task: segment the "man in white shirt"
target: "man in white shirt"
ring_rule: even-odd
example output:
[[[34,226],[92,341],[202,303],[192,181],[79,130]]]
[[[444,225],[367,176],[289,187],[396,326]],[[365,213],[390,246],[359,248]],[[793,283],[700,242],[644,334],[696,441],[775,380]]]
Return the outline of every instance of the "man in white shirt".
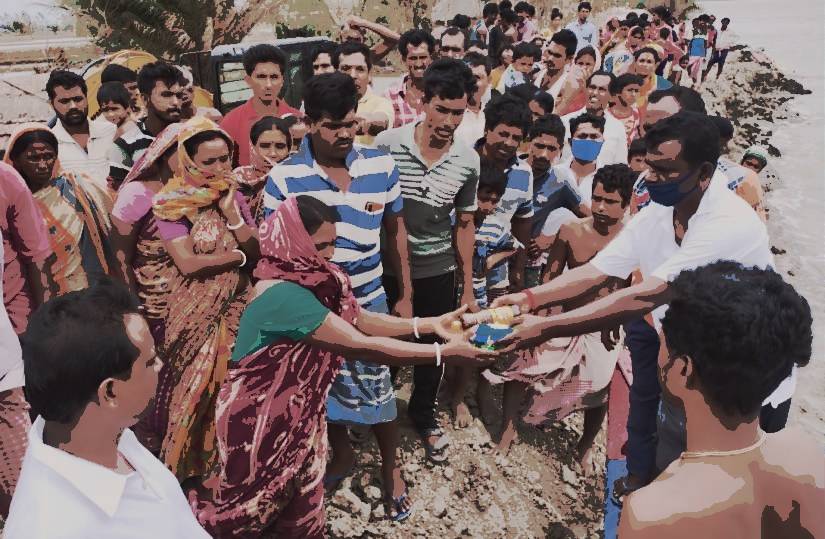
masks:
[[[484,135],[485,119],[484,108],[491,98],[490,78],[491,66],[489,59],[478,53],[468,53],[463,60],[470,68],[476,81],[476,92],[468,104],[463,116],[461,123],[454,133],[454,138],[470,146],[474,145],[477,140]]]
[[[609,88],[615,76],[605,71],[596,71],[587,79],[586,94],[586,103],[582,108],[561,117],[567,131],[570,132],[570,120],[586,112],[604,118],[604,143],[596,162],[597,168],[611,164],[627,164],[627,137],[624,124],[611,113],[608,109],[611,94]],[[571,146],[565,146],[562,156],[562,161],[571,159]]]
[[[569,30],[561,30],[552,36],[550,41],[545,44],[542,53],[542,65],[534,78],[534,84],[540,89],[550,94],[556,102],[556,110],[562,110],[563,103],[558,100],[567,79],[570,67],[573,63],[577,41],[575,34]]]
[[[38,416],[30,431],[27,450],[5,528],[5,539],[122,539],[144,537],[155,539],[206,538],[210,537],[197,522],[174,475],[140,444],[130,429],[154,397],[161,364],[146,322],[138,312],[138,303],[126,289],[107,281],[91,288],[57,297],[44,304],[30,320],[23,352],[28,397]]]
[[[590,2],[582,2],[578,5],[577,14],[577,19],[569,23],[565,28],[572,31],[577,36],[577,52],[586,46],[590,46],[597,50],[599,49],[599,33],[597,28],[592,22],[587,21],[592,9]]]
[[[570,156],[567,161],[563,161],[559,168],[565,170],[571,180],[571,185],[576,189],[582,205],[589,210],[591,204],[593,179],[598,168],[597,162],[604,145],[605,119],[585,112],[576,116],[569,121],[569,134],[568,143]]]
[[[728,27],[730,23],[730,19],[728,17],[721,19],[721,28],[717,32],[712,56],[710,61],[704,71],[702,81],[706,79],[708,74],[714,65],[717,65],[717,79],[720,77],[728,54],[733,43],[732,37]]]
[[[31,424],[28,412],[28,406],[23,395],[24,373],[21,349],[18,337],[12,326],[3,303],[3,287],[0,287],[0,517],[6,517],[14,490],[18,479],[27,444],[27,433]],[[0,237],[0,260],[4,259],[4,249],[2,239]],[[4,265],[0,263],[0,282],[2,284]]]
[[[641,270],[644,281],[582,307],[557,316],[545,317],[528,316],[510,339],[520,347],[529,347],[554,337],[578,335],[636,319],[651,311],[656,321],[660,320],[667,308],[669,283],[683,270],[696,268],[719,260],[731,260],[749,267],[769,268],[773,263],[766,227],[749,206],[727,188],[724,176],[716,169],[719,153],[719,135],[714,125],[702,114],[684,111],[656,123],[646,130],[647,162],[650,170],[646,183],[653,203],[637,214],[617,237],[589,263],[566,273],[546,284],[524,292],[499,298],[492,307],[518,303],[525,311],[561,303],[599,285],[611,277],[627,278],[635,269]],[[767,400],[763,413],[765,417],[775,415],[775,410],[789,401],[795,386],[795,377],[793,372]],[[771,418],[762,429],[774,431],[784,427],[784,418]],[[634,364],[634,384],[639,373]]]
[[[58,141],[58,156],[63,169],[92,181],[102,188],[106,188],[110,165],[108,153],[114,139],[117,127],[101,117],[95,121],[89,121],[88,116],[87,85],[82,77],[70,71],[56,70],[51,73],[46,85],[46,89],[50,103],[58,119],[52,130]]]

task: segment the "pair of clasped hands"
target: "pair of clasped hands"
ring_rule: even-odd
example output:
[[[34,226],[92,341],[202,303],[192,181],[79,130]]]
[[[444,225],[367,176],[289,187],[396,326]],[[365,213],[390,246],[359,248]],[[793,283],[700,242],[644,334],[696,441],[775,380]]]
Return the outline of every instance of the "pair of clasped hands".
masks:
[[[495,300],[491,308],[518,306],[522,314],[514,317],[509,324],[513,331],[505,337],[495,342],[495,350],[472,343],[473,338],[480,324],[468,325],[462,317],[468,310],[468,306],[464,305],[456,310],[441,316],[435,326],[435,333],[446,342],[441,349],[443,358],[451,363],[472,366],[482,366],[489,365],[501,356],[519,350],[534,347],[544,341],[541,333],[548,320],[546,317],[529,314],[530,304],[528,296],[524,292],[505,295]]]

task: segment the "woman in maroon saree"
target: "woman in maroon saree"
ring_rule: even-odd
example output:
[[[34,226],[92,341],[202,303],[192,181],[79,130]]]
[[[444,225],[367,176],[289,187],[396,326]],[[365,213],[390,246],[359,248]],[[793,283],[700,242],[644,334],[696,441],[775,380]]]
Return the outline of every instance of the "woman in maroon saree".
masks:
[[[192,502],[200,523],[215,537],[239,537],[318,538],[324,536],[323,481],[327,448],[326,423],[326,396],[344,358],[341,354],[351,354],[392,365],[427,364],[443,358],[446,362],[477,365],[489,362],[494,357],[488,352],[470,346],[462,334],[450,334],[449,329],[462,310],[438,317],[418,320],[418,332],[453,338],[443,345],[420,344],[391,339],[415,334],[414,321],[359,310],[346,274],[328,261],[334,248],[336,211],[315,199],[303,196],[285,201],[260,227],[261,260],[255,272],[257,295],[242,316],[232,364],[219,392],[216,422],[219,462],[205,486],[211,492]]]

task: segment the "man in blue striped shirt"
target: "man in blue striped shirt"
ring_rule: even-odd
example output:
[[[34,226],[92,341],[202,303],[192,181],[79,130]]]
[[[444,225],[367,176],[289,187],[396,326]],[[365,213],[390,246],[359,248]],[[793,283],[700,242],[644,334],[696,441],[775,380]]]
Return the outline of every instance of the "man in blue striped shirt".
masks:
[[[309,195],[337,209],[342,220],[336,225],[338,234],[332,261],[344,269],[351,278],[354,293],[360,305],[371,312],[388,313],[387,299],[382,283],[381,229],[383,225],[386,234],[385,249],[393,273],[400,281],[401,297],[394,307],[393,314],[409,318],[412,314],[410,275],[406,230],[402,214],[403,201],[394,159],[383,151],[353,145],[359,121],[355,115],[358,99],[355,83],[348,75],[338,72],[314,76],[304,86],[304,105],[309,132],[297,153],[274,167],[268,176],[264,195],[265,215],[270,215],[286,197]],[[355,458],[347,434],[347,425],[372,425],[382,451],[384,484],[395,499],[406,491],[395,456],[398,439],[395,398],[388,367],[348,359],[333,384],[328,401],[329,435],[334,457],[327,469],[327,480],[333,485],[353,466]]]

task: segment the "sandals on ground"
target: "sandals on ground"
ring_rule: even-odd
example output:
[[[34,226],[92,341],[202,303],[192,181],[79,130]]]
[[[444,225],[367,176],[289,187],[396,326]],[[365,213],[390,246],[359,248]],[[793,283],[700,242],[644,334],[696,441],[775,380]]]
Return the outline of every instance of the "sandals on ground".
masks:
[[[419,433],[428,459],[435,464],[440,464],[447,461],[447,449],[449,445],[449,439],[440,427],[419,430]],[[439,436],[438,440],[432,445],[429,441],[430,436]]]
[[[406,510],[403,509],[403,504],[408,498],[408,493],[405,485],[405,491],[399,497],[386,497],[385,499],[386,505],[391,505],[391,512],[387,512],[387,518],[395,522],[400,522],[405,520],[414,514],[414,507],[412,506]]]

